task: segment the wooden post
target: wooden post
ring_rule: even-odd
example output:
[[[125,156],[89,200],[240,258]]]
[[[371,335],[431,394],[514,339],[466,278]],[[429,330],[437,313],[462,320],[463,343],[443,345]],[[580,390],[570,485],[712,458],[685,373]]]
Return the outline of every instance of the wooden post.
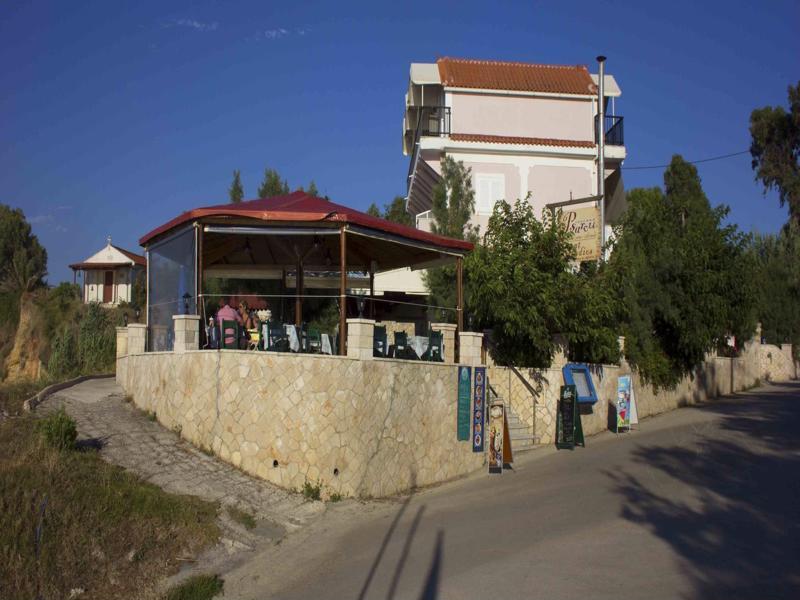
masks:
[[[375,314],[374,291],[374,272],[370,269],[369,273],[370,283],[370,309],[369,314],[371,319],[375,319]]]
[[[195,297],[196,301],[196,314],[203,316],[204,314],[202,304],[203,300],[202,296],[203,292],[203,270],[204,266],[203,255],[203,247],[204,233],[202,223],[198,223],[196,255],[197,256],[196,293]],[[205,323],[201,323],[201,331],[205,331]]]
[[[458,257],[457,260],[457,324],[459,332],[464,331],[463,320],[463,306],[464,302],[463,291],[463,257]]]
[[[296,282],[295,321],[296,326],[300,327],[302,324],[302,298],[304,281],[303,283],[303,265],[302,260],[298,260],[296,268]]]
[[[347,324],[346,321],[346,294],[347,272],[346,247],[346,231],[343,226],[340,230],[340,304],[339,308],[340,312],[339,335],[339,354],[343,356],[346,355]]]

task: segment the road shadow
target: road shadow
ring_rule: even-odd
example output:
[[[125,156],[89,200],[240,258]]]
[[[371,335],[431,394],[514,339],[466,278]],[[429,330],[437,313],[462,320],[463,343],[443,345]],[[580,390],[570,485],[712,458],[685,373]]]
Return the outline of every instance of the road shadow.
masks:
[[[646,528],[670,545],[677,556],[693,589],[686,597],[691,599],[724,598],[800,598],[800,424],[800,385],[793,384],[701,408],[720,416],[715,426],[721,429],[712,439],[698,430],[697,444],[662,447],[641,447],[634,451],[632,459],[650,469],[656,469],[695,490],[696,497],[676,500],[673,491],[627,474],[609,473],[624,500],[623,517]]]

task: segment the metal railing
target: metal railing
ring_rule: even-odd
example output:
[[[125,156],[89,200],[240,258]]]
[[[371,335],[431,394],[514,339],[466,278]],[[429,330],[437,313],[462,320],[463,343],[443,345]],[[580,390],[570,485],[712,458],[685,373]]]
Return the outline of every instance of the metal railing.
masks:
[[[407,181],[408,187],[410,189],[412,176],[415,170],[419,149],[419,143],[420,137],[438,137],[450,135],[451,112],[451,108],[446,106],[432,106],[430,107],[421,107],[419,111],[415,132],[415,136],[413,144],[413,150],[409,166]]]
[[[624,136],[623,117],[619,116],[605,115],[604,118],[604,125],[603,130],[605,138],[605,144],[609,145],[620,146],[624,145]],[[595,142],[598,143],[599,139],[597,123],[598,119],[596,115],[595,120]]]

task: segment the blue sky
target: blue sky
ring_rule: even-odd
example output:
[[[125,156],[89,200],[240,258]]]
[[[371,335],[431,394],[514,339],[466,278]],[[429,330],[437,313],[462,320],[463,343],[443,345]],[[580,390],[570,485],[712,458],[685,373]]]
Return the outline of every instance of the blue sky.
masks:
[[[103,246],[107,234],[120,246],[138,251],[139,236],[186,209],[226,201],[233,168],[241,168],[247,198],[254,197],[265,166],[277,168],[293,188],[314,179],[322,193],[339,202],[362,209],[404,194],[407,159],[401,152],[401,122],[409,62],[431,62],[442,56],[590,65],[601,52],[623,90],[616,112],[625,116],[627,166],[663,164],[676,152],[691,160],[748,149],[748,117],[755,106],[786,104],[786,87],[800,78],[800,5],[796,2],[469,2],[455,2],[54,2],[5,2],[0,15],[0,202],[23,208],[49,253],[50,282],[72,278],[66,264],[83,259]],[[787,218],[774,193],[764,197],[754,178],[748,155],[698,166],[711,202],[731,205],[731,219],[746,230],[776,231]],[[627,171],[625,187],[661,185],[662,169]]]

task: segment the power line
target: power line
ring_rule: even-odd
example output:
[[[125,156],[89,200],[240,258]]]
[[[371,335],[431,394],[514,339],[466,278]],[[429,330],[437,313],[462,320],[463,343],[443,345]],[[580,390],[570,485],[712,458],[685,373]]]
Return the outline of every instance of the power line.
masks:
[[[693,161],[684,161],[691,164],[695,164],[719,160],[750,153],[750,149],[744,151],[727,154]],[[661,165],[641,166],[628,167],[623,165],[623,170],[634,170],[657,169],[665,168],[670,166],[670,164],[665,164]]]

